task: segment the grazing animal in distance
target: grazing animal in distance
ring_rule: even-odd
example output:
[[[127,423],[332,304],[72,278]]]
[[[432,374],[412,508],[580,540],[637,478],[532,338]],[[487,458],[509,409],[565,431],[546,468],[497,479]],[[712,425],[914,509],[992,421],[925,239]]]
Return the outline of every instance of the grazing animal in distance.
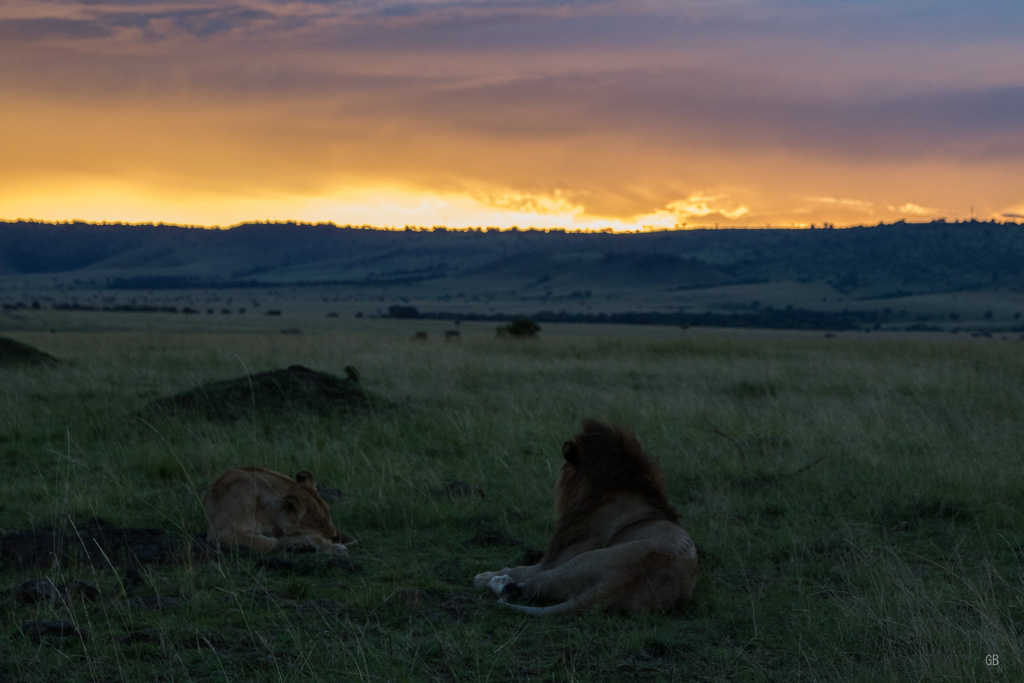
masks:
[[[306,471],[299,471],[293,479],[279,472],[257,466],[244,466],[231,469],[220,476],[204,495],[203,506],[208,525],[207,538],[210,542],[248,547],[264,554],[291,548],[304,548],[332,554],[347,554],[346,543],[352,544],[355,540],[338,531],[332,522],[327,504],[318,493],[313,475]]]
[[[538,564],[478,574],[473,581],[476,588],[489,588],[503,603],[519,611],[537,615],[569,613],[598,608],[618,613],[661,612],[692,598],[698,572],[697,550],[686,531],[680,526],[678,514],[667,502],[659,468],[649,459],[634,436],[618,426],[590,419],[584,421],[582,431],[562,446],[563,461],[555,491],[557,525]],[[542,604],[518,604],[510,601]]]

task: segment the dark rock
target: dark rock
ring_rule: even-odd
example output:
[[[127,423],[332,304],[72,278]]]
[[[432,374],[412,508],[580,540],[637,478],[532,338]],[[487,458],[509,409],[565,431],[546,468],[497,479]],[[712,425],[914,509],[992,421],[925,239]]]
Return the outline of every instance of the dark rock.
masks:
[[[43,601],[51,601],[60,597],[60,592],[56,586],[50,579],[46,578],[30,580],[24,582],[14,590],[14,596],[16,603],[23,605],[26,604],[31,604]]]
[[[44,601],[70,602],[75,600],[94,601],[100,598],[100,590],[92,585],[84,582],[78,581],[57,585],[47,578],[26,581],[12,591],[17,604],[31,604]]]
[[[75,638],[85,639],[85,633],[80,631],[70,622],[55,620],[39,620],[22,623],[19,628],[22,634],[35,643],[39,643],[44,639],[69,640]]]

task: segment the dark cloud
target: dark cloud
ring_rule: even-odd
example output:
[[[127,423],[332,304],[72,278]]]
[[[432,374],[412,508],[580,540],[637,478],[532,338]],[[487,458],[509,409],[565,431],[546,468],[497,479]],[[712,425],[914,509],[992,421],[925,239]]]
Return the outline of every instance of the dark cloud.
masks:
[[[15,42],[33,42],[52,39],[77,40],[103,38],[110,35],[109,28],[93,21],[56,18],[35,18],[33,19],[16,19],[0,20],[0,40]]]
[[[160,37],[162,29],[158,28],[159,22],[168,22],[177,29],[200,38],[204,38],[238,29],[244,29],[260,21],[272,21],[277,19],[276,15],[267,12],[238,7],[233,8],[203,9],[189,9],[155,12],[121,12],[104,14],[97,18],[97,23],[110,27],[141,29],[150,38]]]
[[[412,127],[467,133],[500,141],[533,138],[569,140],[585,136],[613,135],[650,146],[677,145],[682,148],[808,151],[838,157],[893,159],[1018,156],[1024,149],[1024,130],[1018,122],[1024,107],[1024,86],[925,88],[881,72],[879,88],[848,95],[819,78],[804,85],[782,65],[769,69],[729,50],[743,48],[738,38],[753,26],[763,29],[768,19],[781,21],[784,30],[804,28],[822,15],[783,1],[767,17],[733,3],[730,10],[707,9],[708,18],[690,16],[694,3],[681,2],[677,13],[665,8],[628,15],[630,4],[602,3],[451,0],[447,2],[320,0],[300,4],[329,8],[322,13],[291,12],[291,3],[279,3],[281,14],[249,7],[240,0],[225,6],[179,8],[177,1],[126,0],[97,6],[93,21],[62,19],[11,20],[0,23],[0,37],[24,40],[102,38],[122,29],[133,29],[154,42],[177,30],[202,39],[260,28],[267,36],[266,53],[307,51],[310,56],[279,64],[266,58],[232,63],[225,41],[224,59],[189,70],[188,84],[198,92],[263,97],[319,98],[326,103],[338,102],[337,115],[359,114],[378,121],[381,112]],[[848,3],[840,10],[860,23],[878,19],[881,3]],[[947,23],[945,18],[914,2],[901,7],[898,18]],[[849,44],[819,55],[823,75],[840,62]],[[648,62],[647,66],[615,68],[615,54]],[[283,36],[285,28],[308,27],[298,38]],[[121,74],[132,66],[117,66],[116,83],[131,82]],[[435,60],[430,70],[419,68],[425,56]],[[345,63],[355,58],[364,66],[348,68]],[[797,55],[816,56],[814,46]],[[724,34],[727,47],[713,45]],[[765,63],[778,54],[761,53]]]
[[[693,119],[707,126],[740,137],[749,145],[776,145],[792,149],[820,150],[850,158],[870,158],[878,160],[908,160],[940,157],[962,159],[1019,155],[1024,147],[1024,131],[1019,113],[1024,110],[1024,86],[980,89],[969,88],[913,92],[876,98],[862,97],[851,100],[831,98],[747,99],[741,97],[709,102],[695,110]]]
[[[752,90],[749,83],[721,74],[709,76],[706,72],[639,69],[618,72],[559,74],[481,84],[422,81],[382,94],[373,104],[388,110],[414,112],[419,120],[459,131],[506,140],[536,138],[567,140],[596,134],[643,141],[652,146],[671,144],[681,148],[803,151],[843,157],[902,161],[940,157],[959,159],[1013,157],[1024,152],[1024,133],[1019,112],[1024,111],[1024,86],[916,92],[888,96],[850,98],[824,92],[792,96]]]
[[[118,29],[138,29],[144,38],[151,40],[166,38],[164,23],[179,31],[201,38],[252,27],[259,22],[276,22],[279,28],[295,26],[300,22],[286,16],[279,16],[266,11],[248,8],[242,5],[210,8],[163,9],[167,3],[133,2],[120,2],[114,11],[108,2],[90,11],[92,15],[90,19],[73,18],[41,18],[0,20],[0,39],[27,43],[57,39],[68,41],[109,38]],[[160,10],[150,11],[144,8],[137,10],[123,9],[135,6],[160,5]]]
[[[421,16],[424,12],[422,7],[414,4],[402,4],[383,7],[373,13],[379,17],[416,17]]]

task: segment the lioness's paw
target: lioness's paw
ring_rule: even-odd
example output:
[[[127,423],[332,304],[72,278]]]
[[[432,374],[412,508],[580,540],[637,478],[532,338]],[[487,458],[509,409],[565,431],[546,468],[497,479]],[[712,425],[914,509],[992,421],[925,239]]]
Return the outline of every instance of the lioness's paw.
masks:
[[[323,547],[320,551],[326,554],[339,555],[346,555],[347,557],[348,552],[346,546],[342,544],[330,544]]]

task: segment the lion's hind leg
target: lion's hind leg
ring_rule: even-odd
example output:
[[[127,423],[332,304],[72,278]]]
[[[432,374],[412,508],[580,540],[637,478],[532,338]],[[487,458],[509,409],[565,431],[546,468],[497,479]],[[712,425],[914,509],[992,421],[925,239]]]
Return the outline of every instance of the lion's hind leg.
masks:
[[[598,607],[617,612],[661,611],[671,606],[680,595],[680,586],[672,566],[676,560],[673,553],[665,551],[656,541],[639,540],[602,549],[585,552],[552,569],[538,572],[525,580],[502,584],[502,596],[507,604],[526,613],[544,615],[586,610],[591,607]],[[551,603],[549,607],[532,607],[519,609],[528,605],[511,605],[509,599],[529,603]]]

